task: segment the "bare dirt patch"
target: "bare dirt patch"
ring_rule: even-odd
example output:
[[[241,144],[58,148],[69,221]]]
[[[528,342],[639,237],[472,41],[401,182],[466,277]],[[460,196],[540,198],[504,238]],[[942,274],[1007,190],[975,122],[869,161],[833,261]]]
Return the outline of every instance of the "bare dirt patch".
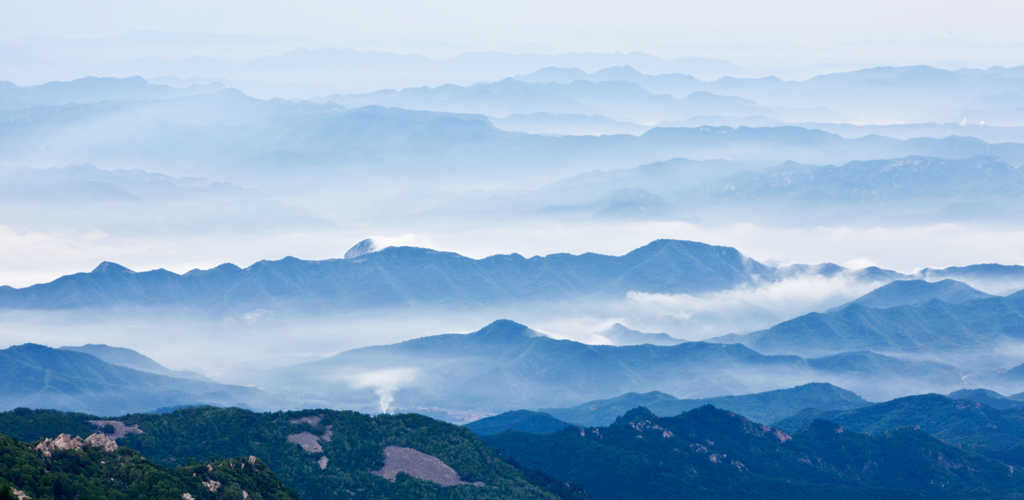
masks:
[[[323,450],[319,442],[320,437],[305,431],[297,434],[291,434],[287,436],[287,441],[298,445],[305,451],[311,454],[322,453]]]
[[[313,415],[309,416],[293,419],[288,422],[294,425],[307,424],[313,427],[318,427],[322,419],[322,415]]]
[[[429,481],[442,486],[473,485],[478,486],[484,486],[479,482],[469,483],[461,480],[457,472],[438,458],[421,452],[415,449],[395,446],[389,446],[384,449],[385,459],[384,467],[373,473],[393,482],[399,473],[404,473],[419,479]]]
[[[126,436],[128,434],[142,434],[143,432],[136,423],[130,426],[128,426],[121,421],[113,420],[91,420],[88,422],[94,425],[99,429],[109,425],[113,428],[113,432],[106,433],[107,436],[115,441]]]

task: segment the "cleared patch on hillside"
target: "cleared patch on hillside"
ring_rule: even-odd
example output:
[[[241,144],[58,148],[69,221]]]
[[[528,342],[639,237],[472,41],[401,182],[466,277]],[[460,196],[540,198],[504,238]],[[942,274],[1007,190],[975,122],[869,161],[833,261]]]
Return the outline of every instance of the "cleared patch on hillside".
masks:
[[[382,469],[373,473],[394,482],[399,473],[404,473],[415,478],[431,482],[443,486],[471,485],[478,486],[484,486],[481,482],[469,483],[461,480],[457,472],[438,458],[421,452],[415,449],[395,446],[389,446],[384,449],[385,463]]]
[[[143,432],[136,423],[130,426],[128,426],[121,421],[113,420],[91,420],[88,422],[94,425],[102,432],[115,441],[124,437],[128,434],[142,434]],[[110,429],[105,429],[108,425]]]

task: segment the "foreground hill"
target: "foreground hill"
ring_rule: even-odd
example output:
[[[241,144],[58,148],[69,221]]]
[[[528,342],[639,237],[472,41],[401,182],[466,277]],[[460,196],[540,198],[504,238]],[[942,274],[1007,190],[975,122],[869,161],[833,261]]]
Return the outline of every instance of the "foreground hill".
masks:
[[[689,342],[671,346],[640,345],[628,346],[593,345],[551,338],[511,320],[498,320],[473,333],[433,335],[395,344],[355,349],[315,362],[274,371],[266,380],[282,391],[315,394],[334,405],[343,402],[351,407],[375,406],[378,401],[401,408],[448,408],[490,413],[514,409],[551,407],[555,404],[578,404],[629,392],[663,391],[700,397],[722,394],[740,394],[772,389],[781,384],[842,380],[866,396],[884,398],[887,390],[898,386],[900,390],[919,385],[958,386],[961,374],[950,366],[927,362],[902,360],[865,352],[809,359],[786,355],[766,356],[741,345]]]
[[[582,494],[534,473],[525,472],[507,463],[468,430],[418,415],[381,415],[373,417],[356,413],[326,410],[268,413],[256,413],[243,410],[204,407],[181,410],[167,414],[137,414],[91,423],[97,417],[48,411],[19,410],[0,414],[0,431],[30,442],[62,432],[93,432],[101,428],[122,447],[136,450],[151,461],[164,466],[181,466],[197,461],[221,460],[225,457],[254,456],[268,465],[287,487],[297,492],[300,498],[323,500],[347,498],[412,499],[584,498]]]
[[[118,447],[113,441],[99,434],[90,435],[86,440],[64,434],[55,438],[47,438],[32,444],[19,442],[6,436],[0,436],[0,498],[56,498],[100,498],[114,500],[129,500],[141,498],[167,500],[191,499],[195,500],[214,499],[291,500],[299,497],[283,485],[258,458],[219,460],[170,468],[153,464],[135,451]]]
[[[243,269],[228,263],[209,270],[196,270],[180,275],[162,269],[137,273],[113,263],[103,263],[91,272],[64,276],[52,282],[19,289],[0,287],[0,308],[31,309],[126,306],[187,307],[205,309],[235,309],[282,306],[345,309],[422,305],[468,306],[519,301],[576,298],[623,294],[631,290],[660,293],[694,293],[727,289],[759,279],[772,279],[773,269],[744,256],[734,248],[677,240],[658,240],[621,256],[594,254],[558,254],[528,258],[515,254],[472,259],[454,253],[409,247],[391,247],[349,259],[307,261],[289,257],[278,261],[262,261]]]
[[[108,363],[92,355],[67,349],[54,349],[36,344],[25,344],[0,350],[0,409],[20,407],[48,408],[90,412],[102,415],[115,415],[177,405],[207,404],[260,406],[268,403],[268,396],[255,388],[220,384],[208,381],[167,376]]]
[[[1005,339],[1018,340],[1024,338],[1024,291],[1004,297],[992,297],[957,303],[950,303],[934,300],[924,303],[898,306],[881,309],[855,303],[824,313],[811,313],[776,325],[766,330],[743,336],[729,336],[726,341],[741,342],[763,352],[833,352],[863,349],[887,351],[939,351],[992,346],[996,341]]]
[[[540,410],[559,419],[579,425],[590,426],[609,425],[618,417],[630,409],[642,406],[659,416],[669,417],[709,404],[725,410],[734,412],[756,422],[770,424],[809,408],[824,410],[844,410],[862,407],[870,404],[856,394],[826,383],[811,383],[788,389],[782,389],[754,394],[696,399],[679,399],[661,392],[653,392],[641,394],[629,393],[611,399],[587,402],[573,407]]]
[[[658,417],[643,408],[632,410],[607,427],[570,428],[547,436],[512,432],[485,437],[486,441],[512,460],[564,480],[578,482],[599,499],[653,498],[674,499],[916,499],[939,498],[1005,499],[1020,498],[1024,492],[1024,478],[1004,463],[948,445],[918,430],[904,429],[873,435],[858,434],[821,420],[792,435],[707,405],[675,417]]]

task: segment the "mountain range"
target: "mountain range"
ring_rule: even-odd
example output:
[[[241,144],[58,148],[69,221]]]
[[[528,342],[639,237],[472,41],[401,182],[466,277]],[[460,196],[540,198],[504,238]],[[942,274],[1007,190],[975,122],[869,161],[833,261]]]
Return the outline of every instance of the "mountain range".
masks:
[[[855,394],[827,383],[812,383],[796,387],[746,395],[726,396],[698,399],[679,399],[665,393],[656,391],[641,394],[629,393],[609,399],[588,402],[569,408],[549,408],[536,411],[524,410],[515,410],[484,418],[465,424],[467,428],[480,435],[491,435],[509,431],[525,432],[535,434],[550,434],[571,426],[589,427],[610,425],[619,417],[634,408],[643,407],[660,417],[669,417],[707,405],[739,414],[755,422],[770,423],[799,414],[804,410],[813,409],[823,411],[859,408],[870,404]]]
[[[659,240],[621,256],[556,254],[527,258],[517,254],[493,256],[478,260],[451,253],[411,247],[389,247],[351,259],[306,261],[290,257],[277,261],[262,261],[243,269],[228,263],[209,270],[196,270],[180,275],[164,270],[134,272],[114,263],[103,262],[91,272],[66,276],[49,283],[18,289],[0,286],[0,308],[17,309],[129,306],[162,306],[233,310],[280,306],[344,310],[417,305],[464,307],[475,305],[621,295],[633,290],[660,293],[693,293],[726,289],[761,279],[771,279],[773,270],[731,248],[684,241]]]
[[[629,82],[655,93],[684,96],[696,91],[712,92],[743,97],[774,107],[827,108],[837,117],[834,121],[872,123],[919,121],[953,122],[967,116],[993,124],[1007,123],[1020,124],[1010,110],[1018,109],[1024,95],[1020,90],[1024,74],[1024,67],[948,70],[925,66],[879,67],[818,75],[805,80],[789,81],[773,77],[747,78],[725,76],[712,81],[702,81],[685,74],[646,74],[626,65],[588,73],[574,68],[546,68],[516,78],[533,83],[586,81],[595,83],[608,82]],[[1002,105],[997,104],[997,95],[1004,99]]]
[[[40,106],[9,111],[0,122],[0,144],[13,164],[95,163],[112,168],[135,168],[144,163],[149,170],[219,179],[244,173],[247,182],[274,185],[284,179],[282,166],[320,174],[320,185],[357,175],[362,179],[386,179],[399,171],[411,181],[442,178],[461,181],[520,182],[561,177],[599,168],[618,168],[684,156],[696,160],[728,158],[766,167],[788,161],[812,164],[825,164],[913,155],[963,159],[983,154],[1014,164],[1024,159],[1024,145],[1012,143],[991,143],[960,137],[901,140],[878,136],[845,139],[832,133],[797,127],[738,127],[654,128],[638,136],[620,135],[573,137],[540,136],[499,130],[483,115],[442,113],[378,107],[344,108],[333,103],[254,99],[230,88],[214,92],[163,99]],[[223,144],[246,144],[245,148],[224,148]],[[423,167],[444,164],[444,169]]]
[[[726,161],[698,161],[678,159],[629,168],[591,172],[569,177],[527,192],[511,195],[499,205],[505,213],[516,211],[529,214],[670,219],[677,217],[698,217],[702,220],[759,220],[759,210],[766,206],[774,207],[770,220],[828,224],[839,218],[848,221],[905,221],[994,220],[994,214],[1016,213],[1021,210],[1016,201],[1024,192],[1024,170],[1012,162],[1005,162],[992,157],[952,158],[912,156],[908,157],[849,162],[841,165],[814,165],[789,162],[769,167],[759,167],[748,162]],[[466,209],[463,205],[453,204],[456,209]]]
[[[890,390],[907,391],[929,387],[959,387],[961,373],[954,367],[933,362],[906,360],[865,352],[854,352],[820,358],[804,358],[788,355],[766,356],[741,345],[687,342],[672,346],[641,345],[625,346],[592,345],[550,338],[514,321],[499,320],[473,333],[434,335],[395,344],[354,349],[315,362],[274,370],[264,378],[276,391],[308,396],[312,405],[330,402],[358,408],[398,408],[416,411],[441,409],[490,413],[523,408],[545,408],[559,403],[580,404],[629,392],[665,391],[692,397],[747,393],[814,381],[838,382],[869,397],[886,398]]]
[[[928,301],[907,298],[895,299],[887,294],[869,295],[869,301],[880,300],[907,304],[881,308],[870,307],[857,301],[830,311],[810,313],[778,324],[768,329],[744,335],[731,335],[717,339],[726,342],[740,342],[762,352],[814,353],[859,350],[918,352],[935,352],[989,348],[1004,340],[1016,341],[1024,338],[1024,290],[1010,295],[970,299],[974,292],[960,295],[965,289],[961,286],[952,285],[960,291],[955,293],[963,302],[945,302],[931,295],[948,290],[949,284],[940,283],[912,283],[913,293]],[[908,288],[905,283],[896,287]]]
[[[794,415],[805,409],[812,408],[824,411],[854,409],[870,404],[854,393],[827,383],[811,383],[795,387],[753,394],[724,396],[696,399],[679,399],[663,392],[629,393],[610,399],[584,403],[570,408],[549,408],[539,410],[561,420],[582,426],[608,426],[630,409],[643,406],[658,416],[669,417],[707,405],[739,414],[755,422],[769,424]]]
[[[480,83],[465,87],[451,84],[437,87],[425,87],[378,91],[366,94],[330,96],[329,101],[348,107],[358,107],[372,105],[443,112],[470,113],[501,117],[519,113],[542,113],[589,115],[599,115],[615,120],[640,123],[655,123],[663,121],[680,120],[699,115],[769,115],[773,112],[747,99],[701,91],[678,97],[662,94],[655,94],[634,83],[619,81],[594,82],[579,80],[567,83],[535,83],[508,78],[494,83]]]
[[[222,88],[219,84],[195,85],[183,88],[151,83],[140,77],[136,76],[127,78],[87,77],[69,81],[55,81],[33,86],[19,86],[9,82],[0,81],[0,109],[8,111],[16,109],[43,106],[59,106],[63,105],[126,101],[138,101],[168,99],[214,92]]]

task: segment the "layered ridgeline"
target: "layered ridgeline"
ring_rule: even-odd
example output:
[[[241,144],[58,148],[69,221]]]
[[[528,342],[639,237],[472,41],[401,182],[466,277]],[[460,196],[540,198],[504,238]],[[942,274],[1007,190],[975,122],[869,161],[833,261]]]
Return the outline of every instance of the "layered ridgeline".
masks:
[[[194,85],[184,88],[151,83],[139,76],[125,78],[86,77],[68,81],[56,81],[30,86],[20,86],[7,82],[0,82],[0,109],[9,110],[42,106],[60,106],[74,104],[88,104],[104,102],[156,100],[184,97],[214,92],[223,87],[218,84]]]
[[[0,414],[0,432],[30,443],[62,433],[82,436],[101,432],[105,439],[115,440],[123,456],[139,457],[126,449],[134,450],[155,464],[191,472],[193,462],[218,461],[236,457],[252,457],[261,469],[264,462],[299,498],[324,500],[348,498],[411,499],[494,499],[517,498],[530,499],[585,498],[585,494],[533,472],[526,472],[504,461],[469,430],[417,415],[380,415],[373,417],[356,413],[321,410],[269,413],[255,413],[244,410],[205,407],[180,410],[166,414],[137,414],[106,420],[83,414],[21,409]]]
[[[833,224],[838,218],[848,223],[871,221],[888,224],[930,221],[973,220],[995,220],[998,214],[1005,217],[1021,215],[1018,199],[1024,194],[1024,170],[1015,162],[989,157],[950,158],[913,156],[859,161],[828,165],[788,162],[759,169],[746,162],[715,160],[697,161],[681,158],[626,168],[588,172],[566,178],[526,192],[507,195],[495,204],[493,197],[453,205],[452,211],[469,208],[487,213],[590,216],[601,218],[632,218],[699,217],[705,221],[749,220],[794,223]]]
[[[94,271],[61,277],[52,282],[18,289],[0,286],[0,308],[55,308],[137,306],[188,307],[202,309],[245,309],[263,307],[288,307],[350,309],[419,305],[466,307],[526,301],[616,296],[632,291],[663,293],[696,293],[721,290],[777,278],[779,271],[745,256],[733,248],[676,240],[659,240],[620,256],[594,254],[557,254],[528,258],[515,254],[473,259],[455,253],[410,247],[390,247],[371,252],[358,252],[352,258],[309,261],[292,258],[258,262],[244,269],[227,263],[209,270],[194,270],[180,275],[162,269],[137,273],[114,263],[102,263]]]
[[[135,451],[118,447],[115,441],[106,435],[94,433],[85,439],[62,434],[54,438],[43,438],[34,443],[23,443],[0,434],[0,499],[55,498],[99,498],[115,500],[131,500],[141,498],[165,500],[241,499],[264,500],[297,500],[298,496],[283,485],[264,463],[255,457],[219,460],[185,465],[173,468],[154,464]]]
[[[740,342],[762,352],[815,353],[861,350],[919,352],[934,352],[979,349],[990,349],[1004,341],[1024,341],[1024,290],[1005,296],[990,296],[961,283],[945,280],[938,282],[913,281],[892,283],[844,306],[825,312],[810,313],[778,324],[768,329],[745,335],[729,335],[715,340],[726,342]]]
[[[828,383],[811,383],[795,387],[752,394],[723,396],[697,399],[679,399],[662,392],[630,393],[609,399],[589,402],[569,408],[551,408],[542,410],[562,420],[585,426],[601,426],[611,424],[616,418],[632,408],[643,406],[659,416],[672,416],[707,405],[733,412],[759,423],[770,424],[809,408],[824,410],[842,410],[858,408],[870,404],[856,394]]]
[[[750,393],[817,381],[832,382],[874,399],[886,399],[896,394],[958,388],[962,379],[959,370],[939,363],[892,358],[868,352],[857,352],[817,358],[805,358],[789,355],[764,355],[741,345],[691,342],[671,346],[643,345],[617,346],[588,344],[551,338],[511,320],[498,320],[473,333],[433,335],[394,344],[349,350],[319,361],[276,370],[266,376],[266,383],[282,392],[310,397],[311,404],[343,404],[353,408],[400,408],[414,411],[461,410],[485,414],[524,408],[542,408],[612,397],[628,392],[662,391],[692,397]]]
[[[622,65],[589,72],[573,67],[549,67],[515,77],[521,81],[542,84],[585,82],[597,84],[611,82],[630,83],[655,94],[666,94],[680,98],[699,92],[736,96],[755,101],[763,106],[790,108],[776,110],[778,117],[808,117],[815,111],[829,113],[836,121],[871,123],[905,123],[909,121],[937,122],[947,124],[949,131],[939,136],[970,135],[961,123],[959,134],[952,132],[965,114],[970,116],[974,130],[999,123],[1020,124],[1019,116],[1012,113],[1014,106],[1007,106],[1007,102],[1021,102],[1024,67],[950,70],[926,66],[879,67],[818,75],[804,80],[785,80],[773,77],[762,78],[724,77],[713,80],[702,80],[688,74],[677,73],[651,74],[639,71],[633,67]],[[766,121],[767,116],[747,116],[750,121]],[[983,122],[981,126],[975,125],[977,119]],[[480,89],[480,85],[465,89]]]
[[[814,409],[821,411],[853,409],[870,404],[854,393],[826,383],[811,383],[792,388],[745,395],[726,396],[698,399],[679,399],[663,392],[629,393],[610,399],[587,402],[570,408],[549,408],[536,411],[516,410],[470,422],[465,426],[480,435],[496,434],[510,430],[538,434],[552,433],[571,425],[584,426],[607,426],[629,410],[643,406],[658,416],[669,417],[707,405],[737,413],[755,422],[771,424],[781,419],[794,416],[803,410]]]
[[[569,428],[548,435],[510,432],[485,437],[503,456],[562,480],[577,482],[599,499],[650,498],[685,499],[929,499],[933,498],[980,499],[1019,499],[1024,491],[1024,478],[1004,462],[947,444],[921,431],[907,428],[870,435],[857,433],[829,421],[817,420],[793,434],[748,421],[743,417],[706,405],[674,417],[657,417],[645,408],[633,409],[607,427]]]
[[[798,127],[738,127],[654,128],[638,136],[625,135],[558,137],[500,131],[483,114],[458,114],[371,106],[353,109],[327,102],[253,99],[233,89],[148,99],[71,103],[14,109],[5,113],[0,145],[11,163],[86,161],[117,168],[147,165],[162,172],[220,178],[243,173],[249,182],[272,182],[283,178],[283,165],[318,173],[320,183],[336,181],[339,170],[379,179],[400,174],[412,179],[432,179],[439,175],[458,180],[545,178],[683,157],[699,160],[729,158],[766,167],[786,161],[817,164],[831,164],[915,155],[960,159],[985,154],[1014,164],[1024,158],[1024,144],[992,143],[960,137],[903,140],[873,135],[847,139],[833,133]],[[687,94],[685,106],[747,107],[751,104],[725,95]],[[94,85],[123,86],[118,80],[101,80]],[[666,108],[657,95],[652,110],[658,113]],[[245,148],[222,148],[228,144],[246,144]],[[444,169],[426,168],[422,165],[445,165]],[[679,114],[680,121],[693,115]]]
[[[56,349],[36,344],[24,344],[0,350],[0,409],[22,407],[49,408],[88,412],[103,415],[114,415],[182,405],[208,404],[262,407],[272,404],[268,395],[254,388],[216,383],[187,372],[174,372],[133,351],[105,346],[90,346]]]

